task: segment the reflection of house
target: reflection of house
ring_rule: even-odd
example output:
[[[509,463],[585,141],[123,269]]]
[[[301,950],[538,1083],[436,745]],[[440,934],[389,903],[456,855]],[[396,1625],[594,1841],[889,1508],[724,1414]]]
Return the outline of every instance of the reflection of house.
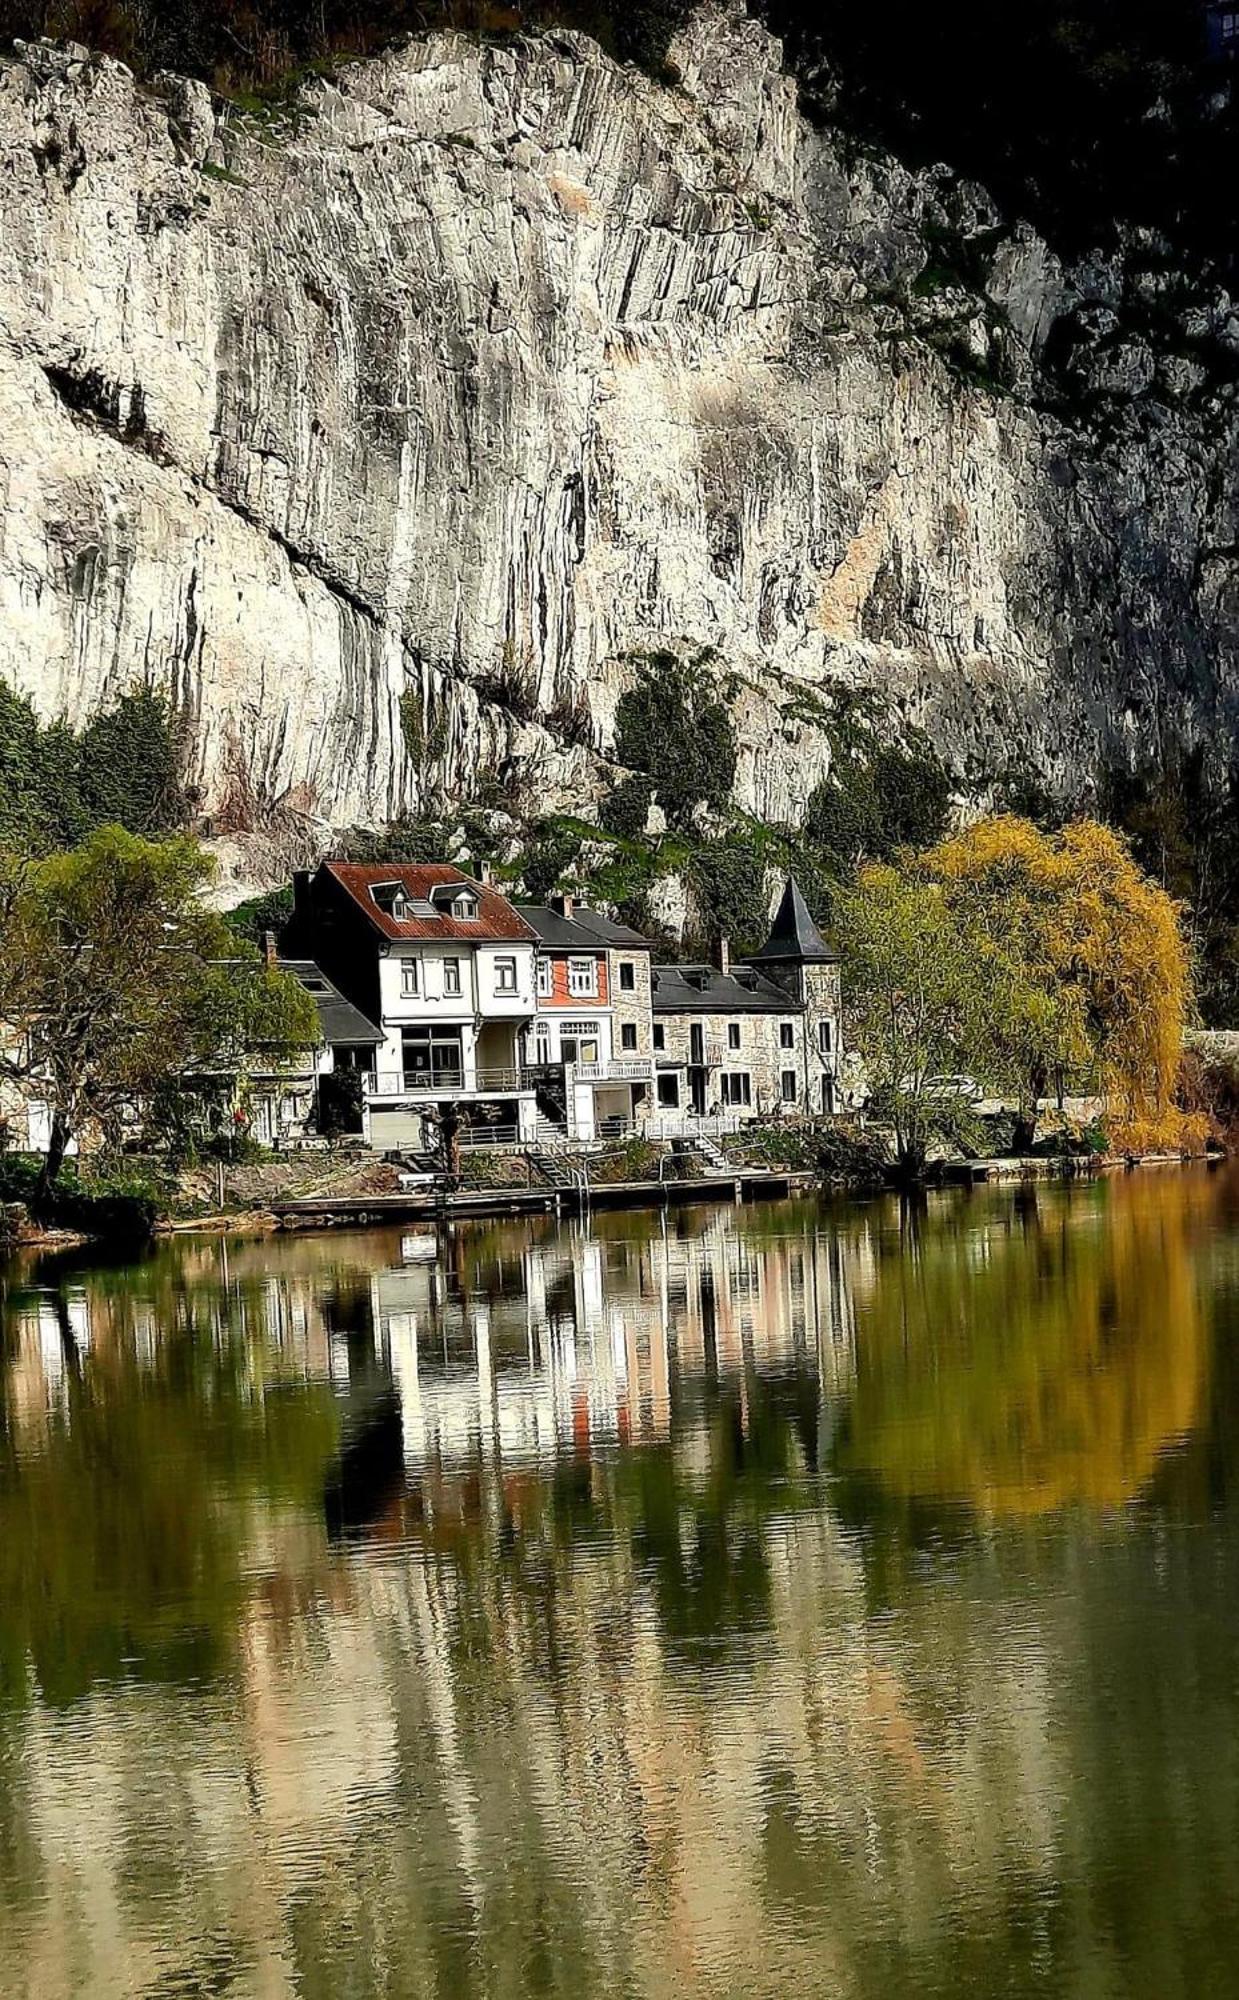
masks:
[[[674,964],[654,968],[653,1033],[658,1074],[657,1101],[661,1114],[724,1115],[748,1120],[782,1110],[790,1114],[831,1115],[837,1107],[841,997],[838,954],[828,945],[812,919],[795,879],[789,879],[766,944],[749,962],[733,963],[725,940],[721,946],[718,965]]]
[[[445,864],[380,866],[333,862],[295,878],[295,909],[286,938],[288,948],[311,955],[343,994],[380,1027],[382,1038],[366,1085],[371,1141],[381,1148],[424,1144],[423,1113],[451,1103],[468,1107],[472,1120],[488,1119],[498,1136],[532,1137],[535,1119],[534,1088],[522,1075],[521,1039],[533,1018],[535,932],[500,894]]]
[[[584,1141],[629,1128],[649,1104],[653,1080],[650,1002],[650,945],[639,934],[563,896],[548,906],[519,905],[519,912],[538,935],[537,1014],[526,1044],[527,1059],[537,1081],[539,1108],[552,1127]]]

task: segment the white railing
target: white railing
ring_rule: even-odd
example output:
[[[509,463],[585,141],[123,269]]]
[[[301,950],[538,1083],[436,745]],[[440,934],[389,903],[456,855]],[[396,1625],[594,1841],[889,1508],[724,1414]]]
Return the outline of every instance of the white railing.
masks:
[[[644,1136],[652,1140],[663,1140],[704,1137],[715,1138],[734,1135],[742,1130],[747,1121],[734,1113],[703,1115],[671,1111],[648,1117],[641,1129]]]
[[[408,1095],[474,1095],[494,1092],[511,1093],[532,1087],[519,1068],[485,1069],[474,1071],[462,1070],[453,1066],[436,1066],[429,1069],[368,1074],[366,1088],[368,1097],[390,1097]]]
[[[649,1084],[653,1077],[652,1059],[630,1057],[626,1058],[615,1058],[605,1062],[579,1063],[574,1066],[575,1080],[593,1082],[639,1082]]]

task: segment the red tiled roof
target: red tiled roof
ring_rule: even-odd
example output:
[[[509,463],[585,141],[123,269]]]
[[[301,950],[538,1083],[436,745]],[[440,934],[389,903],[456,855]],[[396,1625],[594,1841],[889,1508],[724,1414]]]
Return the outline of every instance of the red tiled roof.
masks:
[[[386,866],[325,861],[323,867],[353,899],[380,933],[391,940],[453,940],[465,943],[488,942],[536,942],[536,933],[499,892],[472,880],[453,867],[440,864],[403,864]],[[479,910],[477,920],[455,919],[446,911],[432,918],[411,916],[399,922],[377,906],[369,892],[374,885],[400,883],[408,899],[430,901],[434,889],[467,885],[478,898]]]

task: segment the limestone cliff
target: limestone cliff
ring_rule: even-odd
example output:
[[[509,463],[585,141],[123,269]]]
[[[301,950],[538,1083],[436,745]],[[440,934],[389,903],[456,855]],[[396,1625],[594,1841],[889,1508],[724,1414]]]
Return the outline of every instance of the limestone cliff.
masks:
[[[703,7],[674,49],[680,84],[659,85],[569,32],[497,46],[440,34],[313,86],[287,118],[249,119],[184,80],[140,87],[121,64],[39,45],[0,68],[0,671],[50,713],[82,718],[120,688],[152,678],[188,718],[204,812],[217,831],[314,847],[336,827],[467,795],[482,770],[544,806],[589,798],[633,651],[660,642],[715,648],[736,677],[743,802],[770,818],[795,817],[829,755],[808,697],[836,682],[879,687],[974,773],[1025,755],[1048,777],[1073,784],[1100,754],[1179,732],[1224,739],[1239,700],[1234,617],[1239,538],[1229,300],[1169,301],[1153,244],[1063,271],[1043,244],[945,172],[917,177],[804,120],[774,39],[732,4]],[[1133,313],[1144,294],[1181,318],[1159,345]]]

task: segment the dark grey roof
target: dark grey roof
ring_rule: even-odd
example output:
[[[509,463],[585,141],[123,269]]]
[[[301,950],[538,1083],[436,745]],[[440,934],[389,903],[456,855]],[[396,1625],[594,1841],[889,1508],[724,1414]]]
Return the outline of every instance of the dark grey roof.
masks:
[[[345,998],[313,960],[280,958],[280,970],[291,973],[311,995],[317,1007],[323,1041],[327,1044],[381,1044],[385,1037],[351,1002]]]
[[[552,948],[596,954],[601,941],[595,933],[548,906],[533,906],[521,904],[515,906],[518,913],[535,932],[541,943]]]
[[[767,942],[753,957],[753,964],[789,962],[830,964],[838,962],[838,954],[824,939],[809,910],[795,878],[789,875]]]
[[[777,1013],[787,1015],[800,1012],[797,1001],[749,965],[738,965],[726,976],[717,968],[702,964],[673,964],[653,967],[653,1011],[656,1016],[686,1013],[723,1014]]]
[[[573,921],[609,946],[651,952],[653,948],[649,940],[633,929],[591,908],[579,907],[574,910]]]

